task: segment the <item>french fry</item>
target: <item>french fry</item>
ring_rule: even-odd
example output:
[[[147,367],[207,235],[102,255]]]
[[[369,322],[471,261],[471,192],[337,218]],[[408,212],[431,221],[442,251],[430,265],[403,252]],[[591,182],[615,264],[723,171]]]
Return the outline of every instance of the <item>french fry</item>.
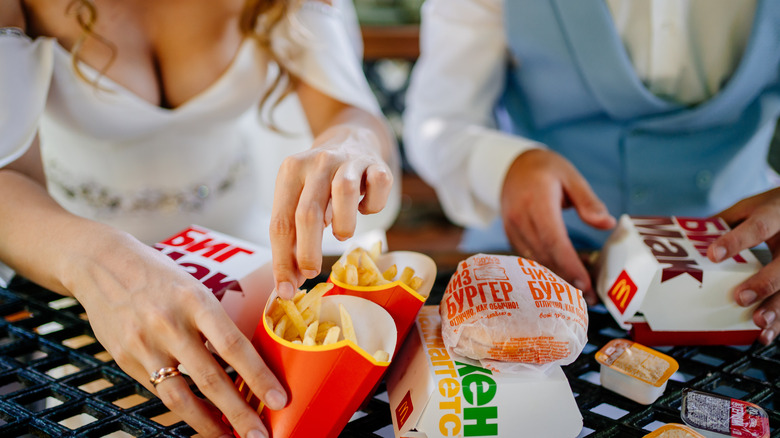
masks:
[[[384,278],[389,281],[393,280],[397,274],[397,266],[398,265],[394,264],[391,266],[382,273],[383,278]]]
[[[374,271],[368,269],[358,268],[358,286],[370,286],[374,285],[378,282],[381,277]]]
[[[422,285],[423,281],[422,277],[414,276],[410,281],[408,285],[410,288],[416,291],[419,290]]]
[[[348,264],[346,267],[346,273],[344,282],[350,285],[358,285],[358,275],[357,266],[354,264]]]
[[[346,274],[346,270],[345,266],[339,258],[332,267],[332,273],[334,278],[339,281],[345,282]]]
[[[274,321],[278,321],[284,314],[284,312],[282,308],[274,302],[268,314]],[[297,291],[292,300],[294,303],[298,303],[303,297],[307,295],[306,290]]]
[[[403,269],[399,278],[399,280],[403,283],[408,285],[410,281],[414,275],[415,271],[410,266],[409,268],[408,266]]]
[[[311,346],[315,345],[315,339],[318,328],[319,323],[316,319],[308,326],[303,337],[302,343],[307,346]]]
[[[283,309],[285,314],[289,317],[290,321],[296,329],[300,337],[303,338],[307,328],[307,324],[305,323],[303,318],[300,312],[294,303],[290,300],[284,300],[277,298],[277,302]]]
[[[358,247],[354,249],[347,254],[345,258],[347,267],[349,265],[359,266],[359,261],[361,252],[365,251],[363,249]]]
[[[315,338],[315,342],[319,345],[320,344],[324,344],[324,340],[329,330],[334,327],[338,327],[336,324],[330,321],[324,321],[319,324],[317,333]]]
[[[327,332],[322,342],[322,345],[326,345],[331,344],[337,342],[341,331],[339,326],[332,326]]]
[[[285,333],[289,322],[289,318],[287,315],[283,315],[281,319],[279,321],[274,328],[274,333],[278,336],[284,338]]]
[[[368,253],[373,260],[375,262],[376,262],[381,254],[382,246],[382,241],[378,239],[372,246],[369,250]]]
[[[341,320],[341,326],[344,338],[357,344],[356,334],[354,328],[351,317],[348,312],[344,307],[343,304],[339,304],[339,309]]]
[[[331,290],[335,286],[331,283],[324,282],[318,284],[312,288],[310,292],[300,299],[296,305],[299,311],[302,312],[313,304],[314,304],[317,299],[321,299],[324,294]]]
[[[388,362],[389,360],[389,353],[383,350],[378,350],[374,353],[373,358],[376,360],[380,362]]]

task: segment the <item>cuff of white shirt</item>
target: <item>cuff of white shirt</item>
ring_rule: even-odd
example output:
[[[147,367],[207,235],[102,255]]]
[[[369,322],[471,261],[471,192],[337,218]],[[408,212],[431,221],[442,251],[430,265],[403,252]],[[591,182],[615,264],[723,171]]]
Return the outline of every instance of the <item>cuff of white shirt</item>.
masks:
[[[546,148],[543,144],[524,138],[497,131],[486,131],[480,134],[480,139],[472,151],[468,166],[468,174],[469,182],[475,197],[496,212],[500,212],[500,200],[504,181],[509,168],[513,162],[521,153],[533,149]]]

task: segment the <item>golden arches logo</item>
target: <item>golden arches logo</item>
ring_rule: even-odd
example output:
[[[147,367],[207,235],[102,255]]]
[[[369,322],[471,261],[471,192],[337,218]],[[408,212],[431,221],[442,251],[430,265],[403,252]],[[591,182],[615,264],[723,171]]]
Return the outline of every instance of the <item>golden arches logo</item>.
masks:
[[[609,291],[608,294],[611,300],[622,314],[626,309],[628,305],[631,301],[637,289],[631,278],[627,275],[626,271],[622,271]]]

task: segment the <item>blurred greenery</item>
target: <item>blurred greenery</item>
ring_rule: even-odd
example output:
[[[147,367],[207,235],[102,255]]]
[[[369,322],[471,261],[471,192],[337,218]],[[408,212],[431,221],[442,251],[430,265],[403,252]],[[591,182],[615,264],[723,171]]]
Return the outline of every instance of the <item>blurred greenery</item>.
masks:
[[[420,16],[419,11],[422,4],[423,0],[354,0],[355,7],[360,23],[364,25],[391,25],[414,24],[419,23]]]

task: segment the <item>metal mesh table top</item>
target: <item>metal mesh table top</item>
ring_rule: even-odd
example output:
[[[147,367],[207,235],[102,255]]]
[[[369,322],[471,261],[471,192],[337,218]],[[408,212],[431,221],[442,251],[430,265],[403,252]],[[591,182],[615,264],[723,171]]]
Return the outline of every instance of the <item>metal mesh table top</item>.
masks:
[[[0,288],[0,437],[53,437],[57,436],[100,437],[193,437],[196,433],[172,413],[153,394],[122,372],[95,338],[82,307],[73,299],[60,296],[23,280],[16,280],[7,288]],[[677,347],[658,348],[679,361],[680,369],[669,382],[663,395],[652,405],[641,405],[601,387],[599,383],[599,366],[593,354],[610,339],[627,337],[601,305],[590,309],[589,342],[577,360],[564,368],[584,420],[584,427],[580,436],[597,437],[641,437],[665,423],[681,423],[680,406],[682,389],[690,387],[755,403],[768,413],[773,437],[780,437],[780,352],[777,345]],[[380,385],[373,399],[357,412],[341,434],[342,438],[393,437],[391,418],[384,385]],[[438,275],[429,303],[437,303],[449,278],[449,272]]]

